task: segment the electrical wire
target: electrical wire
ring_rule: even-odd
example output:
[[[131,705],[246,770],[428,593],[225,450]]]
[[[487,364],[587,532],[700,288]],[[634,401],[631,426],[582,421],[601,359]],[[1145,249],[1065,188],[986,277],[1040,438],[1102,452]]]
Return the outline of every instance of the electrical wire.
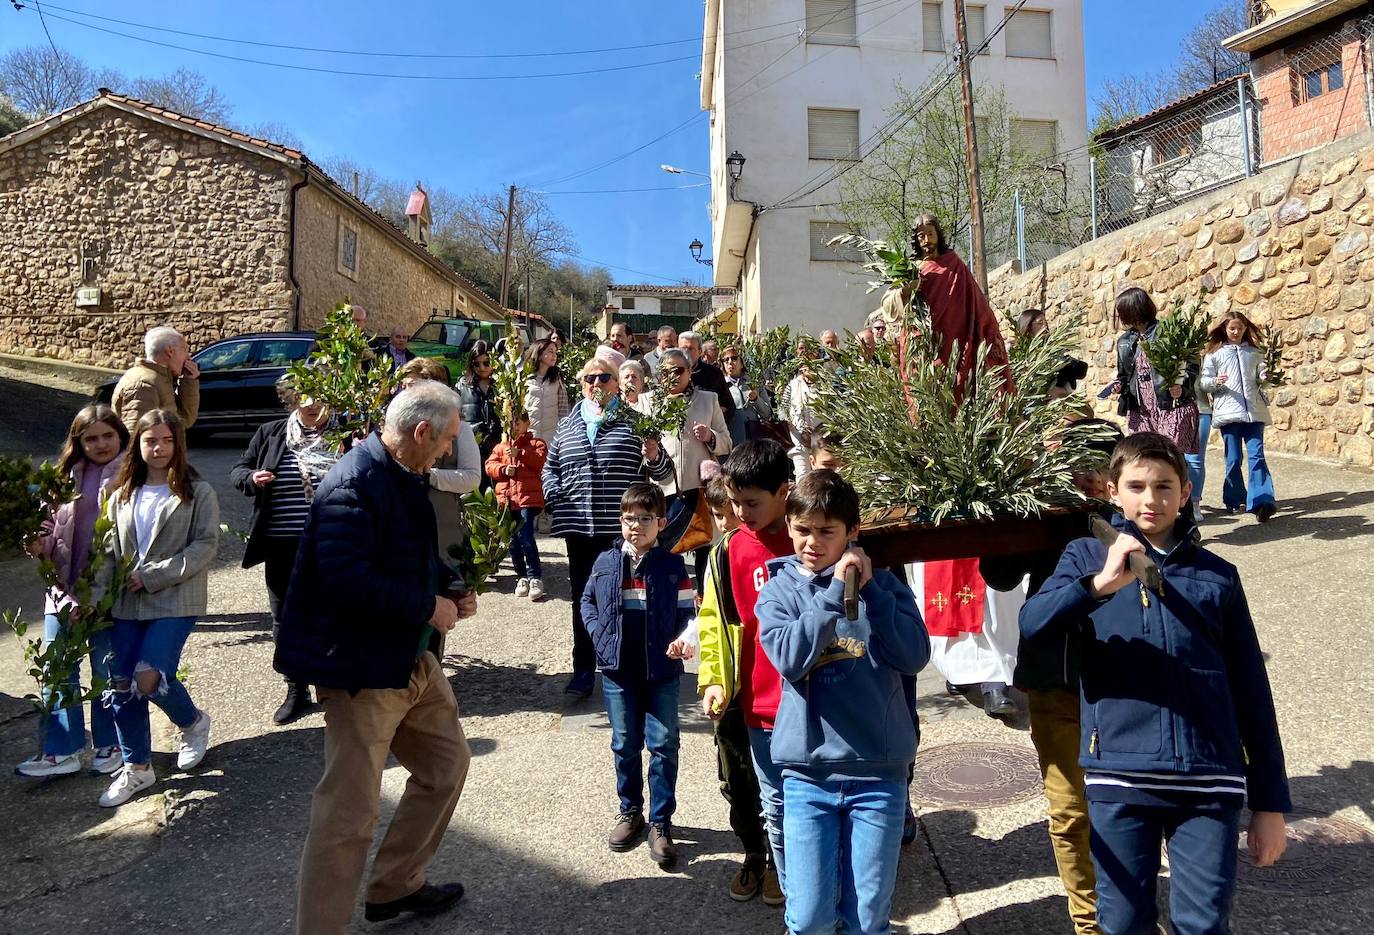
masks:
[[[35,7],[38,14],[43,31],[66,80],[70,89],[79,86],[73,80],[67,68],[66,60],[57,48],[48,28],[41,5],[35,2]],[[16,4],[16,9],[23,9],[22,4]]]
[[[267,42],[182,30],[110,17],[48,3],[48,8],[73,15],[131,27],[200,39],[290,51],[371,57],[440,60],[468,60],[511,59],[585,55],[638,50],[690,43],[701,43],[704,37],[700,35],[678,39],[603,48],[534,52],[496,53],[422,53],[379,51],[302,46]],[[730,36],[793,25],[806,22],[806,16],[764,25],[726,32],[722,35]],[[894,0],[868,0],[856,5],[856,11],[872,6],[883,7]]]
[[[709,186],[710,182],[705,182],[679,186],[649,187],[637,188],[586,190],[568,190],[558,191],[536,190],[530,189],[531,193],[546,195],[616,194],[627,193],[677,191],[705,188]]]
[[[618,270],[679,285],[688,284],[682,277],[670,277],[608,263],[589,258],[572,252],[562,254],[595,266]]]
[[[696,111],[686,120],[660,135],[618,155],[597,164],[567,175],[558,178],[535,183],[533,187],[545,188],[549,186],[562,184],[580,178],[621,161],[678,132],[706,116],[704,111]]]

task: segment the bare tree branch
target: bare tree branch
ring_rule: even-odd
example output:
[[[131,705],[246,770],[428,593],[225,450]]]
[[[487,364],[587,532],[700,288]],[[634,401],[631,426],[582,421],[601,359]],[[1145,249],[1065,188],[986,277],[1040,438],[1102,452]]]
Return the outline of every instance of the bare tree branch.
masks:
[[[80,103],[94,95],[96,86],[90,69],[83,61],[64,49],[33,45],[13,50],[0,59],[0,92],[12,100],[20,110],[40,119]]]
[[[223,95],[205,76],[184,68],[180,68],[160,78],[138,78],[132,84],[133,96],[166,109],[213,123],[226,124],[231,117],[231,106]]]

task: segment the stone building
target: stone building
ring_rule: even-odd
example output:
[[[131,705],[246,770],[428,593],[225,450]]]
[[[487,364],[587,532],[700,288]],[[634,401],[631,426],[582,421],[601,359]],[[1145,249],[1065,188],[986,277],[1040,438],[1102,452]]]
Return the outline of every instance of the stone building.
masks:
[[[500,320],[498,304],[338,184],[299,151],[201,121],[101,89],[99,96],[0,140],[0,352],[120,367],[141,354],[141,334],[154,325],[168,323],[183,331],[194,348],[236,333],[316,328],[345,295],[369,308],[368,329],[385,333],[398,324],[413,328],[435,313]]]
[[[1062,315],[1083,313],[1082,348],[1091,368],[1085,383],[1088,398],[1115,379],[1115,342],[1120,329],[1113,316],[1114,298],[1128,285],[1146,288],[1164,314],[1176,298],[1191,302],[1207,284],[1209,317],[1214,320],[1232,307],[1281,335],[1287,384],[1270,392],[1272,423],[1266,442],[1272,449],[1374,466],[1374,324],[1370,323],[1374,283],[1374,133],[1366,131],[1269,169],[1082,246],[1023,274],[1005,266],[991,277],[989,296],[995,308],[1013,314],[1033,306],[1047,309],[1051,321]],[[1114,400],[1096,402],[1101,416],[1114,414]]]

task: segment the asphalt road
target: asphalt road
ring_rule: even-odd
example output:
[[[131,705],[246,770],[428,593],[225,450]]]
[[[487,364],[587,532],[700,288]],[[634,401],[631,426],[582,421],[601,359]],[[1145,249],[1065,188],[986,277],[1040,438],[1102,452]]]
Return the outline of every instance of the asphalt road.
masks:
[[[434,879],[462,878],[470,894],[455,912],[440,919],[387,924],[376,931],[738,933],[781,930],[781,915],[759,903],[733,904],[724,891],[738,858],[717,788],[710,727],[694,712],[691,679],[684,680],[677,828],[685,859],[679,873],[662,873],[641,849],[612,855],[604,842],[615,812],[608,732],[599,698],[565,707],[570,619],[564,553],[558,540],[542,539],[551,598],[541,605],[513,598],[507,573],[449,639],[446,660],[475,757],[467,787],[432,872]],[[160,791],[112,811],[95,806],[105,781],[81,776],[38,783],[0,777],[0,864],[8,873],[0,897],[0,932],[69,932],[115,927],[174,932],[290,932],[297,866],[322,750],[322,718],[316,713],[283,730],[270,724],[282,687],[270,668],[270,625],[260,571],[240,569],[241,542],[225,536],[210,581],[210,607],[188,644],[185,665],[192,694],[214,717],[213,747],[201,769],[179,775],[166,753],[156,756]],[[1284,458],[1272,459],[1284,510],[1266,527],[1248,518],[1212,517],[1204,524],[1208,545],[1241,568],[1268,658],[1299,814],[1288,858],[1273,871],[1243,870],[1235,907],[1235,932],[1274,935],[1374,931],[1374,712],[1366,622],[1374,608],[1374,486],[1369,475]],[[921,680],[920,837],[903,855],[894,908],[897,932],[951,935],[1033,935],[1070,932],[1051,855],[1027,734],[943,693],[941,680],[929,669]],[[0,452],[51,456],[82,397],[0,379]],[[15,763],[31,753],[36,724],[20,697],[28,689],[16,642],[0,640],[0,764]],[[245,438],[198,443],[191,460],[218,489],[226,523],[245,528],[249,501],[228,487],[226,474]],[[0,561],[0,604],[34,609],[41,595],[27,560]],[[395,766],[384,777],[383,820],[395,808],[406,774]],[[170,750],[165,720],[155,714],[158,751]],[[983,796],[978,807],[940,799],[950,794]],[[1214,459],[1211,490],[1220,482]]]

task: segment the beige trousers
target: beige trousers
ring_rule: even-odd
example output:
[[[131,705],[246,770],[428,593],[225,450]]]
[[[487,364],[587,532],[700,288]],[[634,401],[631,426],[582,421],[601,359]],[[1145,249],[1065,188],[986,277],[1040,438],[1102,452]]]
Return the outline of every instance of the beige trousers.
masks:
[[[426,652],[417,661],[407,689],[363,690],[351,695],[346,690],[322,688],[318,692],[325,711],[325,771],[313,794],[310,824],[300,871],[296,932],[300,935],[338,935],[347,931],[379,812],[382,775],[389,752],[411,773],[373,864],[365,900],[384,903],[412,894],[425,883],[425,871],[437,851],[460,796],[470,763],[470,751],[458,717],[457,702],[434,654]]]

